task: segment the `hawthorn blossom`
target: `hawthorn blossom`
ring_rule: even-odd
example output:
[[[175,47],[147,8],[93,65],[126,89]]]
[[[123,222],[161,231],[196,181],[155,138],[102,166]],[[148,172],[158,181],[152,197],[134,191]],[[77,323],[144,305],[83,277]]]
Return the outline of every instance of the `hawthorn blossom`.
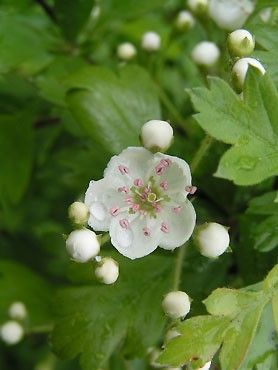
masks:
[[[98,181],[91,181],[85,196],[85,203],[90,213],[88,224],[96,231],[109,231],[112,245],[122,254],[131,259],[139,258],[148,255],[159,246],[164,249],[171,250],[184,244],[191,236],[196,222],[196,213],[191,203],[186,196],[195,192],[196,188],[191,185],[191,173],[188,164],[182,159],[160,153],[153,154],[145,148],[137,147],[129,147],[120,154],[111,158],[104,173],[104,178]]]

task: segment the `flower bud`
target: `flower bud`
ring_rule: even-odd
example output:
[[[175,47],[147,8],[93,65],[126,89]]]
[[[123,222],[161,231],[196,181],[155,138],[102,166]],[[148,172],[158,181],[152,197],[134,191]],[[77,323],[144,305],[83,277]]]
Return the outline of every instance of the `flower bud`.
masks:
[[[142,48],[150,52],[156,51],[160,49],[161,45],[161,40],[160,35],[155,32],[150,31],[145,33],[144,33],[141,44]]]
[[[205,12],[206,12],[208,5],[208,0],[187,0],[187,4],[191,11],[197,14],[201,14]]]
[[[190,309],[190,301],[189,297],[185,292],[179,291],[172,291],[165,296],[162,302],[162,306],[164,311],[166,315],[173,319],[183,318],[184,317],[189,313]]]
[[[123,42],[125,43],[120,44],[117,49],[117,56],[121,59],[125,61],[126,61],[130,60],[136,56],[137,52],[136,48],[135,47],[132,43],[128,42]]]
[[[97,278],[101,281],[106,284],[111,284],[115,283],[118,278],[119,274],[119,268],[118,264],[114,259],[109,257],[105,257],[100,261],[99,265],[95,270],[95,274]]]
[[[13,319],[16,319],[21,320],[25,319],[27,315],[27,311],[25,305],[21,302],[14,302],[9,308],[8,312],[10,317]]]
[[[13,345],[17,343],[23,338],[24,332],[23,328],[18,322],[14,321],[10,320],[12,321],[8,321],[1,327],[0,332],[0,336],[1,338],[6,344]]]
[[[212,222],[210,223],[206,223],[196,228],[195,236],[195,240],[201,254],[209,258],[215,258],[219,256],[224,253],[229,246],[230,239],[229,234],[226,227],[222,226],[223,225],[216,223]]]
[[[159,120],[150,120],[142,126],[140,138],[143,146],[147,149],[153,151],[153,152],[158,151],[164,152],[169,148],[173,140],[173,130],[171,126],[168,122]]]
[[[208,362],[202,367],[197,370],[209,370],[211,365],[211,361]]]
[[[243,87],[246,76],[249,66],[250,65],[258,69],[261,73],[261,74],[265,74],[265,69],[259,61],[253,58],[242,58],[237,61],[234,65],[232,69],[232,77],[235,88],[239,91],[241,91]]]
[[[84,263],[90,260],[98,254],[100,250],[100,245],[97,236],[94,232],[87,229],[74,230],[76,231],[71,232],[66,241],[66,247],[68,252],[76,262]]]
[[[219,27],[231,31],[240,28],[245,22],[254,9],[255,3],[251,0],[210,0],[208,9],[210,17],[212,18]]]
[[[173,329],[169,329],[171,330],[168,330],[166,334],[165,333],[164,342],[167,343],[171,340],[179,336],[180,336],[180,334],[177,330]]]
[[[194,48],[191,55],[194,62],[198,65],[204,66],[207,68],[214,66],[217,62],[220,56],[220,51],[218,47],[215,43],[207,41],[203,41],[203,42],[198,43]]]
[[[240,29],[234,31],[228,36],[227,43],[229,51],[232,55],[240,57],[246,56],[250,54],[254,51],[255,44],[255,40],[251,33],[246,30]]]
[[[195,20],[193,16],[189,11],[183,10],[178,13],[176,21],[176,27],[180,30],[187,30],[192,28],[195,24]]]
[[[68,213],[69,217],[74,224],[79,225],[83,225],[88,222],[89,213],[88,209],[84,203],[82,202],[75,202],[71,204],[68,210]]]

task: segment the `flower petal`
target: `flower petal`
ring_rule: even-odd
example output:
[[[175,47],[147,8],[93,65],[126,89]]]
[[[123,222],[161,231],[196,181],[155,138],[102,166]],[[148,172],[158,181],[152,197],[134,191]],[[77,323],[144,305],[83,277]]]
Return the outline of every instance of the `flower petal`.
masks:
[[[196,222],[196,214],[193,206],[190,201],[186,199],[183,203],[180,204],[180,208],[176,211],[172,208],[168,207],[163,210],[160,217],[167,226],[169,232],[161,234],[161,240],[159,244],[160,248],[171,250],[182,245],[189,239],[193,232]]]
[[[123,195],[119,193],[116,189],[111,188],[111,185],[108,179],[102,179],[98,181],[91,181],[85,195],[85,199],[84,201],[89,210],[90,214],[89,218],[88,223],[95,231],[108,231],[112,216],[111,217],[110,210],[114,207],[118,207],[120,208],[125,206],[124,199]]]
[[[149,177],[153,176],[158,185],[166,181],[167,187],[166,193],[171,194],[179,193],[188,194],[185,190],[186,187],[191,185],[191,173],[189,165],[183,160],[177,157],[167,155],[160,153],[156,153],[151,163],[149,163],[150,167],[148,174],[148,178]],[[163,166],[163,161],[165,161],[169,163]]]
[[[146,163],[151,160],[153,156],[151,152],[141,147],[129,147],[121,152],[120,154],[112,157],[107,166],[104,172],[104,177],[109,177],[112,185],[119,186],[131,185],[136,178],[140,178],[144,180],[146,171]]]
[[[160,232],[158,220],[147,218],[141,219],[140,216],[134,215],[130,216],[127,212],[125,216],[119,215],[112,220],[109,232],[110,232],[111,242],[114,247],[123,255],[131,259],[141,258],[149,254],[155,250],[159,244]],[[122,227],[120,223],[125,226],[125,223],[121,222],[123,219],[128,221],[129,226],[126,228]]]

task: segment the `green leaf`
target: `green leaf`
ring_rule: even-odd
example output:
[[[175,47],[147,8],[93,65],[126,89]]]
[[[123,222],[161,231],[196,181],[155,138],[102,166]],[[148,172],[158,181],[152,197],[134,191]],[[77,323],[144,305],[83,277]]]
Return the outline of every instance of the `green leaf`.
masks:
[[[85,68],[73,76],[69,80],[69,86],[73,88],[69,92],[67,98],[68,105],[76,119],[92,139],[99,142],[111,153],[115,153],[119,152],[128,146],[139,145],[139,138],[140,128],[147,120],[160,118],[160,110],[158,98],[156,92],[148,74],[141,68],[135,66],[131,66],[120,69],[118,77],[108,69],[100,67],[89,67]]]
[[[161,307],[161,300],[163,295],[169,288],[169,280],[167,276],[171,270],[171,258],[160,256],[151,256],[146,259],[130,262],[123,258],[116,258],[120,264],[120,277],[114,286],[106,286],[102,284],[92,284],[92,277],[85,279],[86,285],[69,288],[61,290],[56,300],[58,313],[57,324],[52,339],[55,351],[64,358],[72,358],[80,354],[81,367],[86,370],[96,370],[105,365],[112,353],[124,342],[125,346],[125,353],[131,356],[142,355],[150,345],[154,345],[160,336],[165,322]],[[91,266],[87,265],[92,276]]]
[[[59,25],[60,25],[63,32],[67,38],[71,40],[75,39],[78,34],[82,29],[84,25],[89,18],[95,0],[55,0],[55,13],[57,16]]]
[[[267,75],[260,77],[256,71],[251,68],[250,69],[244,91],[244,101],[231,89],[227,83],[218,78],[210,78],[210,88],[196,88],[190,93],[192,101],[196,109],[199,113],[195,116],[197,121],[204,130],[217,139],[229,144],[233,145],[222,157],[215,175],[224,178],[229,179],[240,185],[250,185],[258,183],[269,177],[278,174],[278,153],[277,149],[278,141],[278,126],[277,122],[278,108],[278,96],[277,91],[271,80]]]
[[[180,366],[193,360],[197,366],[201,366],[210,361],[221,345],[225,331],[229,321],[227,318],[214,316],[197,316],[187,320],[179,324],[176,328],[180,335],[169,341],[166,348],[158,359],[158,362],[165,365]]]
[[[274,214],[278,215],[278,203],[275,201],[278,193],[277,191],[272,191],[274,192],[269,192],[264,194],[264,195],[257,197],[254,198],[250,201],[249,206],[246,212],[247,214],[262,215],[274,215]]]
[[[49,325],[52,321],[51,305],[52,295],[52,291],[49,285],[38,275],[26,267],[18,263],[6,260],[0,260],[0,289],[1,293],[0,308],[0,324],[8,319],[8,308],[13,302],[20,301],[24,303],[27,309],[28,315],[26,323],[27,329],[31,330],[36,327]]]
[[[0,115],[0,157],[5,160],[1,160],[0,173],[0,202],[5,205],[12,204],[16,204],[21,198],[26,190],[31,172],[33,159],[33,138],[34,134],[32,124],[33,116],[32,112],[23,111],[10,115]]]
[[[278,332],[278,292],[274,294],[272,299],[272,303],[273,315],[276,328],[277,334]]]
[[[254,235],[256,241],[254,247],[256,249],[260,251],[261,252],[267,252],[272,250],[278,247],[278,215],[274,215],[267,218],[260,223],[255,230]]]

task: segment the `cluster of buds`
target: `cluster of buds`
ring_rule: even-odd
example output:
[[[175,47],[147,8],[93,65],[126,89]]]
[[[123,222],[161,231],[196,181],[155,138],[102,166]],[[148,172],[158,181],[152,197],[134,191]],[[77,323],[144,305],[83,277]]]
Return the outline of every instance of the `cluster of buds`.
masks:
[[[24,329],[22,324],[27,316],[27,311],[25,305],[21,302],[15,302],[10,305],[8,310],[8,314],[10,319],[3,324],[0,328],[0,339],[8,345],[14,345],[20,342],[24,336]]]

